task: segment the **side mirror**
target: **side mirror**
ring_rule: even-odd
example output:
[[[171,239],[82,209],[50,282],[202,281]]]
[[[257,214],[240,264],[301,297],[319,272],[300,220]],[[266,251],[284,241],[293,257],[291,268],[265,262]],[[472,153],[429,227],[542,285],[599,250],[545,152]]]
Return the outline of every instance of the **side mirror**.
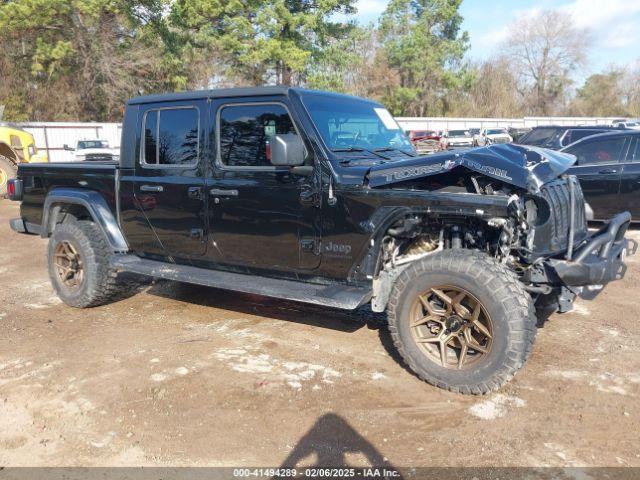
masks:
[[[76,150],[72,148],[67,145],[69,144],[64,144],[63,147],[64,150],[67,151],[73,151]]]
[[[293,167],[303,165],[305,158],[305,151],[304,144],[300,136],[293,134],[279,134],[269,137],[269,142],[271,153],[271,164],[275,166],[289,166]]]

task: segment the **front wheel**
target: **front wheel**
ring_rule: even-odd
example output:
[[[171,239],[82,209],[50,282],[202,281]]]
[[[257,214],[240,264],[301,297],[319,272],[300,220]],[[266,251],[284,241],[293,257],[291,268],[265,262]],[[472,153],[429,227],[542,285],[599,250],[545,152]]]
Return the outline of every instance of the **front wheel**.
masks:
[[[477,251],[461,250],[449,250],[434,254],[408,267],[398,278],[391,294],[388,307],[390,332],[396,348],[409,367],[422,379],[438,387],[465,394],[482,394],[497,389],[513,377],[524,364],[532,348],[536,331],[535,312],[531,298],[511,271],[487,255]]]

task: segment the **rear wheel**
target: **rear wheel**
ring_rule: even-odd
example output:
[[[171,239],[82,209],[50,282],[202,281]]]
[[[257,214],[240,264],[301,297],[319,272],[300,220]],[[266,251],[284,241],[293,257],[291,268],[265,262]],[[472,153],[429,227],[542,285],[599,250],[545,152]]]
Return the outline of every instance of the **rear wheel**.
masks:
[[[99,227],[92,221],[81,220],[57,225],[49,241],[48,256],[49,273],[52,284],[58,295],[67,305],[82,308],[98,306],[107,303],[123,291],[124,287],[130,286],[117,283],[117,274],[109,265],[110,250]]]
[[[482,394],[496,389],[512,378],[524,364],[532,348],[536,330],[536,320],[531,298],[511,271],[484,253],[465,250],[448,250],[431,256],[408,267],[398,278],[389,301],[389,327],[395,346],[410,368],[422,379],[438,387],[465,394]]]
[[[7,196],[7,184],[9,179],[16,178],[17,172],[17,166],[6,157],[0,154],[0,198]]]

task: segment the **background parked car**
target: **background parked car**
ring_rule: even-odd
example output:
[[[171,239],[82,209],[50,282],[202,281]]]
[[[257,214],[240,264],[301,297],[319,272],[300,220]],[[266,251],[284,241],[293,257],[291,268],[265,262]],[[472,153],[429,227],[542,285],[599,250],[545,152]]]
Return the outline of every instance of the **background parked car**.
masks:
[[[631,129],[640,130],[640,122],[633,120],[614,120],[612,124],[614,128]]]
[[[410,140],[419,154],[426,154],[433,153],[440,150],[440,143],[441,135],[438,131],[432,130],[413,130],[408,132]]]
[[[563,149],[562,151],[577,156],[576,165],[567,172],[577,176],[581,184],[586,201],[593,211],[594,220],[603,220],[610,217],[610,212],[628,210],[636,221],[640,218],[640,131],[634,130],[626,130],[595,135],[586,138]]]
[[[614,127],[608,126],[539,126],[535,127],[528,133],[522,136],[517,142],[518,144],[535,146],[558,150],[588,136],[612,131]]]
[[[473,138],[468,129],[464,130],[448,130],[444,132],[440,142],[441,146],[443,150],[455,148],[462,148],[469,147],[469,148],[473,146]]]
[[[531,128],[527,127],[508,127],[508,131],[509,135],[513,138],[513,142],[517,143],[520,138],[527,133],[531,131]]]
[[[71,148],[67,145],[64,145],[64,149],[70,151],[75,151],[75,161],[119,161],[119,150],[110,148],[108,141],[97,139],[91,139],[89,140],[82,140],[78,141],[75,148]]]
[[[473,140],[474,146],[485,146],[491,144],[495,144],[510,143],[514,140],[509,134],[505,128],[494,127],[492,128],[483,128],[478,134],[474,136]]]

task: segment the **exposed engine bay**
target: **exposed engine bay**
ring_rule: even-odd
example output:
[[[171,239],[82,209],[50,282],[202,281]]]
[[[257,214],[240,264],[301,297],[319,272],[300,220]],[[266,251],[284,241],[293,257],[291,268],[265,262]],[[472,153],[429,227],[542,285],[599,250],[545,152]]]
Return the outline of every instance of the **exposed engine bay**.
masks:
[[[575,244],[584,241],[588,235],[583,196],[578,181],[574,176],[564,175],[542,186],[535,193],[483,175],[473,174],[461,168],[440,175],[404,182],[401,188],[463,194],[499,196],[506,200],[507,207],[505,216],[486,217],[480,210],[477,215],[441,213],[435,209],[426,213],[409,215],[395,222],[383,237],[379,277],[383,284],[386,278],[393,279],[408,265],[437,252],[449,249],[468,249],[481,251],[493,257],[515,273],[540,306],[544,304],[554,310],[569,311],[576,296],[582,292],[582,286],[570,287],[562,284],[544,264],[550,259],[571,260]]]

